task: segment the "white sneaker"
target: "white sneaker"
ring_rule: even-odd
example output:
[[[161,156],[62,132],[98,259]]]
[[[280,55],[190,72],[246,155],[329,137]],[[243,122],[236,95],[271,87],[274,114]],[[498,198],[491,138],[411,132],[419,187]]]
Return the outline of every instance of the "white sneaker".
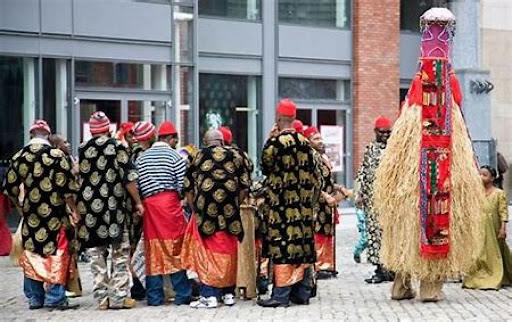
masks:
[[[224,305],[228,306],[232,306],[236,303],[234,294],[228,293],[223,296],[223,301]]]
[[[204,298],[206,297],[201,297],[198,301],[194,301],[190,303],[190,307],[195,308],[215,308],[218,306],[217,299],[216,297],[212,296],[213,297]]]

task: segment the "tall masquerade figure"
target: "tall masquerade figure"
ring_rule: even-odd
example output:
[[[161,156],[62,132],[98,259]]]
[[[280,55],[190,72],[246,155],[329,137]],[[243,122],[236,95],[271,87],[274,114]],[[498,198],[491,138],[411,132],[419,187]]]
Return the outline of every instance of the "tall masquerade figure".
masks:
[[[442,287],[444,279],[469,272],[475,262],[478,248],[476,234],[481,216],[484,194],[470,138],[463,117],[461,107],[462,97],[459,85],[450,61],[450,48],[455,29],[455,17],[447,8],[431,8],[420,17],[422,37],[419,67],[388,142],[386,151],[377,170],[375,184],[375,206],[380,216],[379,221],[382,229],[381,260],[385,267],[397,273],[392,292],[392,298],[397,300],[415,297],[410,284],[410,277],[420,279],[420,298],[424,301],[437,301],[442,299]]]

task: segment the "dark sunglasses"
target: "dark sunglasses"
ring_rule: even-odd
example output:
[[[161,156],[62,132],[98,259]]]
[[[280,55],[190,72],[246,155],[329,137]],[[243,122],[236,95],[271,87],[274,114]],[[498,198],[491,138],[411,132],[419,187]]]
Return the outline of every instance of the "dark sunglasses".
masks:
[[[382,131],[384,130],[378,130],[377,128],[377,132],[380,134],[391,134],[392,131],[390,130],[386,130]]]

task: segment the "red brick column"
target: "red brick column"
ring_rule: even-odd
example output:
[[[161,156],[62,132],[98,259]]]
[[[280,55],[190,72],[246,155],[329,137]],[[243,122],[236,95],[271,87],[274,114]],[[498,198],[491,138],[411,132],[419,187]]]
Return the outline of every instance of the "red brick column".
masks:
[[[354,171],[357,171],[362,159],[365,145],[374,138],[373,127],[374,120],[380,115],[390,117],[394,120],[399,102],[399,88],[400,66],[399,62],[400,36],[400,0],[366,0],[364,1],[353,1],[354,8],[353,15],[353,63],[354,71],[353,80],[354,132]]]

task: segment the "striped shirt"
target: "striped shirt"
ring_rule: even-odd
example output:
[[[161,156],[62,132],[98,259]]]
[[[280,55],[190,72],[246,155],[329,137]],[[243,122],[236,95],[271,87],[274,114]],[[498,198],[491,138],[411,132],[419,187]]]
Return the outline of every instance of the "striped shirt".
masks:
[[[173,190],[181,192],[183,185],[183,180],[186,170],[186,163],[177,151],[173,149],[167,144],[163,142],[155,142],[152,147],[148,149],[137,159],[136,163],[139,176],[139,191],[143,197],[148,197],[160,192]]]

